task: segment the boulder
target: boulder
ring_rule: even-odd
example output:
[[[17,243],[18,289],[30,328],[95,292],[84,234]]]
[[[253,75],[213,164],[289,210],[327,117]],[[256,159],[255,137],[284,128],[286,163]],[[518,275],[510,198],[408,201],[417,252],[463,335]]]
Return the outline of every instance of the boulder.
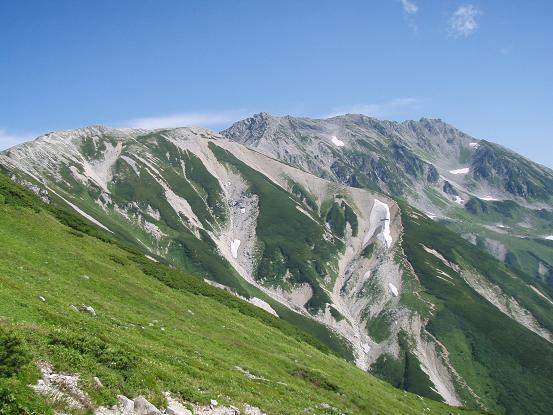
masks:
[[[134,410],[136,415],[161,415],[161,412],[152,404],[142,396],[140,396],[134,399]]]

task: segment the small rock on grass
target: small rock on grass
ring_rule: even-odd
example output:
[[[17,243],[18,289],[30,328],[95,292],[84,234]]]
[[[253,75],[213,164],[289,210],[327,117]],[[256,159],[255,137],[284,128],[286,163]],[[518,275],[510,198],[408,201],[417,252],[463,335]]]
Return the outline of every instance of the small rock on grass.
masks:
[[[142,396],[140,396],[134,399],[134,410],[137,415],[161,415],[161,412],[152,404],[148,401]]]

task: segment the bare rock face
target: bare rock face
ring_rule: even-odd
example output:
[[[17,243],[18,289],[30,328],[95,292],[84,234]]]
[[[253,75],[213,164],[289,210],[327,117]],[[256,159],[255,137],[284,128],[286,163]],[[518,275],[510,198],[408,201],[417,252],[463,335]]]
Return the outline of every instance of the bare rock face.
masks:
[[[167,407],[165,411],[166,415],[193,415],[191,411],[187,409],[184,405],[172,397],[170,393],[166,393],[165,395],[167,400]]]
[[[148,401],[141,395],[133,400],[134,404],[134,411],[136,415],[161,415],[161,412],[152,404]]]
[[[78,384],[80,378],[78,374],[69,374],[55,373],[52,366],[49,363],[40,361],[38,366],[42,374],[42,378],[38,380],[37,384],[31,386],[37,393],[48,396],[52,401],[64,403],[71,408],[76,409],[87,409],[92,407],[92,403],[86,394],[80,388]]]
[[[118,395],[117,397],[119,404],[111,408],[106,408],[102,407],[98,408],[95,412],[96,415],[135,415],[134,402],[130,399],[123,395]]]
[[[247,404],[248,405],[245,405],[244,411],[245,415],[266,415],[265,413],[258,408],[256,407],[251,406]]]

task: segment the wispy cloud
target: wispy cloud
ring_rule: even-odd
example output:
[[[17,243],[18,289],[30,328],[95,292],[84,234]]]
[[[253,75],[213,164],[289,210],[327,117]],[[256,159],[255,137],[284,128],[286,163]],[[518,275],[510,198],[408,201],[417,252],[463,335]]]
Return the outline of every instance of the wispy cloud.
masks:
[[[462,37],[466,38],[476,31],[479,26],[477,19],[481,12],[478,8],[471,4],[462,5],[457,8],[450,18],[449,23],[449,33],[455,37]]]
[[[418,11],[418,5],[412,0],[400,0],[403,10],[405,19],[409,27],[413,32],[418,33],[418,25],[416,21],[416,15]]]
[[[401,2],[404,12],[411,15],[414,14],[416,14],[418,10],[418,6],[417,5],[414,1],[408,0],[401,0]]]
[[[0,151],[7,149],[16,145],[32,139],[32,135],[23,135],[9,134],[6,130],[0,129]]]
[[[153,129],[160,128],[171,128],[189,126],[198,126],[214,128],[229,124],[251,115],[250,111],[238,110],[236,111],[208,112],[187,112],[158,116],[139,118],[129,120],[122,123],[125,126],[135,128]]]
[[[398,98],[378,103],[354,105],[346,107],[342,107],[334,108],[326,117],[330,117],[347,114],[362,114],[377,118],[392,118],[405,111],[412,111],[420,108],[422,101],[421,99],[412,97],[405,97],[403,98]]]

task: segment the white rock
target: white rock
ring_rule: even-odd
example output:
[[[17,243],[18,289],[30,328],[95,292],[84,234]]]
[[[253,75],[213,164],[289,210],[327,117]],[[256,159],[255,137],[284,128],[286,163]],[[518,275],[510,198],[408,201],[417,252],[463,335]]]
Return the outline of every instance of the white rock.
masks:
[[[211,400],[210,401],[210,406],[214,407],[218,406],[218,401],[213,399]]]
[[[117,395],[117,399],[119,402],[119,407],[123,409],[125,411],[134,411],[134,402],[130,399],[123,395]]]
[[[86,312],[92,315],[92,316],[96,316],[97,315],[95,310],[92,306],[84,305],[86,304],[81,304],[80,309],[81,311]]]
[[[165,412],[167,415],[193,415],[191,411],[189,411],[186,407],[176,400],[171,397],[167,392],[166,397],[168,404],[166,409]]]
[[[152,257],[148,255],[145,255],[145,257],[151,261],[158,263],[159,261]]]
[[[161,412],[152,404],[148,401],[141,395],[133,400],[134,402],[134,410],[137,415],[161,415]]]
[[[103,388],[103,385],[101,381],[98,377],[94,377],[93,380],[96,386],[101,388],[102,386]]]
[[[46,302],[46,301],[45,297],[41,296],[39,296],[39,299],[44,302]]]
[[[260,308],[277,317],[279,317],[277,313],[268,303],[263,300],[256,297],[252,297],[247,300],[247,301],[253,305],[254,305]]]
[[[251,406],[248,404],[246,404],[244,408],[244,411],[245,415],[266,415],[266,413],[265,413],[258,408],[256,407]]]

